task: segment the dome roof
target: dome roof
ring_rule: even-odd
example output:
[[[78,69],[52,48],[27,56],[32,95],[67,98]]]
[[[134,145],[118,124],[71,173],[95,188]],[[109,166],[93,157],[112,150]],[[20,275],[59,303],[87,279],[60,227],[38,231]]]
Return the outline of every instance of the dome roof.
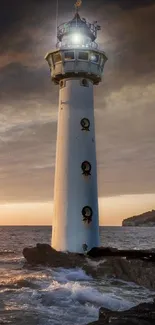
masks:
[[[83,17],[82,20],[78,12],[77,11],[73,19],[67,23],[63,24],[58,27],[58,38],[60,42],[64,36],[77,32],[79,32],[84,35],[90,37],[91,40],[94,41],[96,37],[95,34],[91,28],[91,24],[89,24]]]
[[[82,20],[78,12],[77,11],[74,17],[68,24],[72,27],[78,27],[76,26],[80,27],[79,26],[87,27],[88,29],[88,27],[85,20]]]

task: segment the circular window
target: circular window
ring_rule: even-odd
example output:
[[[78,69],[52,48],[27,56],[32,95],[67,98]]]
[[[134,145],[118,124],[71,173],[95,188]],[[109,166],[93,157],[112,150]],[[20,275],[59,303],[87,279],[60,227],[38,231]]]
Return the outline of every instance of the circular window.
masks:
[[[90,122],[87,118],[83,118],[80,123],[81,123],[82,129],[83,130],[89,131],[90,126]]]
[[[89,87],[89,84],[87,79],[82,79],[81,82],[82,86],[87,87]]]
[[[83,172],[83,174],[87,176],[90,175],[91,169],[91,165],[88,161],[84,161],[81,165],[81,168]]]
[[[89,224],[92,220],[93,211],[92,211],[91,207],[87,206],[86,206],[82,209],[83,221],[88,223]]]

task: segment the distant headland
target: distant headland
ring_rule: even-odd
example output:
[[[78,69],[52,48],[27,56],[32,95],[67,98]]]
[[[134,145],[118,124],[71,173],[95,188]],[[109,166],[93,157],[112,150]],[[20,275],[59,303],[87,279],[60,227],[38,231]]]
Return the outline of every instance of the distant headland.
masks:
[[[133,226],[146,227],[150,227],[155,226],[155,210],[150,211],[146,212],[145,213],[128,218],[123,220],[122,222],[122,226]]]

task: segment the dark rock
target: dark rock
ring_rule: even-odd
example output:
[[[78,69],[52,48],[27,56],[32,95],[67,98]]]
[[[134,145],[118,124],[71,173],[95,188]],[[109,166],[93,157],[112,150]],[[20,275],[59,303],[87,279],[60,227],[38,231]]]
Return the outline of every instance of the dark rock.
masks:
[[[92,275],[97,277],[106,276],[124,280],[124,281],[133,282],[141,286],[143,286],[147,288],[155,290],[155,263],[150,263],[136,259],[134,260],[126,260],[126,258],[114,257],[109,257],[105,259],[107,261],[103,260],[103,264],[101,263],[100,263],[97,268],[92,269]]]
[[[99,313],[99,320],[95,322],[88,324],[89,325],[109,325],[107,324],[116,325],[154,325],[155,323],[155,303],[153,302],[151,303],[144,303],[125,311],[112,311],[108,309],[101,307]]]
[[[107,276],[107,277],[125,280],[125,281],[134,282],[139,285],[155,290],[155,264],[152,259],[152,261],[148,263],[149,259],[154,257],[155,253],[147,251],[123,251],[111,248],[94,248],[86,255],[73,253],[69,253],[59,252],[54,249],[48,244],[37,244],[36,247],[30,248],[24,248],[23,254],[28,263],[34,265],[40,264],[47,265],[53,267],[59,267],[70,268],[79,267],[84,269],[86,273],[95,277]]]
[[[70,268],[79,266],[81,268],[84,263],[84,255],[80,254],[69,253],[59,252],[52,248],[50,245],[46,244],[41,244],[37,243],[36,247],[23,248],[23,255],[29,264],[37,265],[38,264],[49,265],[52,267],[63,267]]]
[[[108,247],[94,247],[86,254],[89,256],[94,258],[111,256],[116,257],[125,257],[128,259],[137,259],[146,260],[152,262],[154,262],[155,260],[155,254],[154,250],[122,250],[114,248]]]
[[[89,251],[88,251],[87,255],[91,257],[99,257],[112,256],[116,256],[118,253],[118,249],[109,247],[94,247]]]

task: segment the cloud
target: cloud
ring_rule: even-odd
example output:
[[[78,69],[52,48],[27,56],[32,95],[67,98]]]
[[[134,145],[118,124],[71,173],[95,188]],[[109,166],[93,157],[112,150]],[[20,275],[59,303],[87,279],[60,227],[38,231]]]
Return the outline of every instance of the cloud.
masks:
[[[153,171],[155,167],[155,161],[154,142],[155,134],[154,123],[155,117],[154,104],[152,100],[155,89],[155,83],[147,86],[125,86],[119,91],[114,92],[104,98],[105,107],[104,111],[98,110],[96,114],[97,142],[99,175],[104,175],[99,177],[99,183],[100,193],[103,195],[107,193],[110,195],[127,193],[142,193],[146,187],[148,191],[155,192],[155,179],[153,175]]]
[[[136,0],[138,1],[130,0],[122,1],[124,0],[118,0],[117,2],[120,7],[125,10],[133,10],[141,8],[144,8],[148,6],[152,6],[154,5],[154,1],[152,0]]]
[[[50,80],[50,74],[48,70],[40,68],[31,68],[19,63],[11,63],[6,66],[5,67],[0,69],[0,84],[1,94],[3,98],[8,100],[8,93],[10,98],[16,97],[22,99],[21,97],[28,95],[33,94],[33,98],[37,93],[38,97],[38,103],[40,97],[44,98],[46,94],[47,95],[49,99],[49,95],[52,86]],[[26,103],[26,99],[25,97],[25,101]],[[55,93],[54,90],[53,93]]]
[[[87,17],[91,20],[97,19],[102,27],[99,37],[100,46],[106,51],[108,58],[105,68],[103,82],[95,88],[95,102],[96,130],[99,183],[99,195],[108,195],[155,192],[155,180],[153,174],[155,165],[154,144],[155,131],[154,124],[155,60],[154,62],[155,48],[154,40],[155,26],[154,22],[155,8],[153,1],[120,1],[100,0],[90,1],[86,0],[82,10],[82,15]],[[46,200],[52,198],[53,192],[58,97],[58,88],[50,82],[50,74],[48,66],[44,59],[46,52],[55,47],[55,9],[51,1],[41,1],[29,0],[23,3],[20,1],[2,0],[0,18],[0,35],[1,39],[0,50],[1,55],[0,70],[0,148],[1,152],[0,163],[1,176],[0,195],[0,200],[20,201],[24,200]],[[72,17],[72,3],[60,1],[59,16],[59,22],[66,21]]]

